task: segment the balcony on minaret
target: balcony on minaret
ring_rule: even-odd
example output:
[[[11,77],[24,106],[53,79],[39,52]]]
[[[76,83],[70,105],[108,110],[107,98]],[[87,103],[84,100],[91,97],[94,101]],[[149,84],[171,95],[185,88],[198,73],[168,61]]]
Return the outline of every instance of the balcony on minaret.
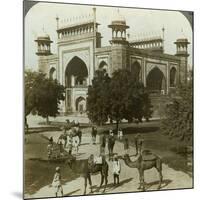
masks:
[[[49,35],[46,34],[38,37],[37,38],[35,41],[37,44],[37,50],[36,55],[41,56],[45,56],[52,55],[51,50],[51,43],[54,41],[51,41]]]
[[[183,39],[177,39],[176,42],[174,42],[176,45],[176,56],[180,56],[187,57],[189,56],[188,51],[188,44],[190,44],[186,38],[181,38]]]

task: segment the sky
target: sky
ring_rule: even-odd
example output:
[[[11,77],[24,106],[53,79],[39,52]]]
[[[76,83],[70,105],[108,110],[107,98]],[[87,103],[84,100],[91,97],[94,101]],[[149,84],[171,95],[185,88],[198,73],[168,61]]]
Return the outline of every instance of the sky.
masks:
[[[25,17],[25,67],[30,68],[34,70],[38,70],[38,58],[36,54],[37,48],[36,44],[34,41],[37,37],[44,34],[44,32],[48,34],[53,42],[51,48],[52,53],[57,53],[57,48],[56,17],[59,16],[59,27],[63,26],[86,21],[92,18],[93,8],[94,6],[65,4],[51,3],[46,3],[42,2],[35,5],[29,10]],[[146,38],[157,36],[162,36],[162,28],[165,27],[164,42],[165,53],[172,54],[176,54],[176,47],[174,43],[178,38],[187,38],[192,43],[192,29],[187,19],[178,11],[167,11],[143,9],[129,8],[124,8],[120,7],[118,12],[126,19],[126,24],[131,27],[127,31],[130,35],[129,40],[132,40]],[[97,30],[102,33],[102,46],[108,46],[111,38],[111,30],[108,26],[115,17],[118,10],[116,7],[106,7],[96,6],[96,20],[100,25]],[[188,60],[190,67],[192,64],[192,44],[190,44],[188,48],[189,56]]]

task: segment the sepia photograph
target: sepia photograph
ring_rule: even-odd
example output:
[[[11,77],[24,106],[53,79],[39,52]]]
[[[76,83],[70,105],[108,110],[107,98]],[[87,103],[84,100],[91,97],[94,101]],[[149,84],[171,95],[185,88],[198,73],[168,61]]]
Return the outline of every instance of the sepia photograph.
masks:
[[[192,11],[171,10],[115,6],[93,5],[32,1],[24,1],[23,8],[24,38],[24,135],[23,139],[24,189],[24,199],[30,199],[93,195],[105,195],[109,194],[190,189],[194,188],[193,163],[193,41],[193,20],[194,16]]]

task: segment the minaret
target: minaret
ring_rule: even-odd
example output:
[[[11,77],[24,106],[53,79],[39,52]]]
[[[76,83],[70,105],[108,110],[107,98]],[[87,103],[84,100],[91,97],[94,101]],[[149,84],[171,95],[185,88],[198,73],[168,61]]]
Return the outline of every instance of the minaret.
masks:
[[[36,55],[41,56],[46,56],[51,55],[51,48],[50,48],[52,41],[50,39],[49,35],[46,34],[38,37],[37,38],[35,41],[37,44],[37,50]]]
[[[176,42],[174,42],[176,45],[176,49],[177,47],[176,53],[175,55],[179,57],[180,57],[180,82],[183,83],[187,83],[188,64],[188,55],[189,57],[188,50],[188,44],[190,44],[186,38],[180,38],[182,39],[177,39]]]
[[[126,25],[126,21],[124,17],[119,13],[119,10],[118,10],[111,23],[108,27],[111,28],[112,32],[112,39],[110,40],[112,52],[112,61],[110,73],[112,74],[115,70],[122,68],[128,68],[129,64],[129,59],[127,59],[128,54],[128,50],[127,50],[129,42],[126,39],[126,35],[127,37],[126,30],[130,27]]]
[[[37,50],[36,55],[38,55],[38,63],[39,71],[43,72],[44,73],[48,74],[48,68],[47,57],[50,55],[52,55],[51,50],[51,45],[52,41],[50,39],[49,35],[48,35],[44,33],[42,35],[38,36],[36,40],[35,41],[37,44]]]
[[[128,44],[128,42],[126,40],[126,29],[127,29],[130,27],[126,25],[126,21],[124,17],[119,13],[119,9],[118,8],[117,15],[116,14],[115,18],[108,27],[112,29],[112,40],[109,42],[113,45],[118,44]]]

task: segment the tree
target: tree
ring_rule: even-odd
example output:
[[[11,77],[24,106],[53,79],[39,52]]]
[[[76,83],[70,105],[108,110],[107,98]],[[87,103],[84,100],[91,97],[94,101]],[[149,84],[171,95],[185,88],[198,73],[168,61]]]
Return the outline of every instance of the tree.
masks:
[[[186,84],[182,85],[179,86],[177,95],[175,97],[171,98],[171,103],[167,105],[165,112],[166,112],[166,117],[162,120],[161,127],[162,132],[169,135],[171,137],[177,137],[181,140],[190,141],[192,140],[193,132],[193,106],[192,81],[190,81]]]
[[[150,101],[149,96],[143,84],[134,78],[130,72],[130,71],[123,69],[121,69],[114,72],[111,80],[110,87],[110,112],[111,116],[115,121],[116,119],[116,127],[118,131],[118,126],[119,122],[123,119],[127,119],[128,121],[132,121],[133,118],[137,119],[140,122],[142,122],[142,118],[144,117],[148,118],[151,117],[151,105]]]
[[[121,69],[116,71],[112,74],[112,78],[108,77],[107,73],[104,71],[97,71],[92,83],[88,90],[87,106],[88,116],[91,120],[93,122],[100,124],[106,122],[109,118],[116,121],[117,131],[119,122],[123,119],[128,119],[126,120],[131,121],[135,118],[141,122],[143,117],[147,119],[151,117],[152,112],[151,109],[151,105],[150,101],[149,96],[143,84],[136,80],[131,74],[128,70]]]
[[[109,90],[110,78],[106,72],[105,70],[97,70],[95,73],[94,80],[93,78],[92,84],[88,89],[87,106],[87,110],[89,119],[94,123],[101,125],[107,121],[108,120],[109,112],[109,100],[110,102],[109,95]]]
[[[40,86],[40,91],[39,89],[37,99],[36,106],[37,114],[47,119],[47,123],[49,123],[48,116],[56,117],[57,114],[59,114],[59,105],[61,100],[64,100],[64,93],[65,91],[63,86],[59,84],[57,80],[56,80],[45,78],[43,85]]]
[[[38,97],[40,89],[40,87],[43,83],[45,79],[45,74],[37,72],[33,72],[28,70],[29,71],[25,71],[25,85],[24,89],[25,97],[25,124],[27,127],[28,128],[27,120],[27,116],[36,109],[36,104]]]
[[[34,112],[41,116],[46,118],[48,123],[48,116],[53,116],[55,117],[59,112],[59,104],[61,100],[64,100],[64,87],[57,82],[57,80],[53,80],[46,77],[45,73],[37,72],[25,71],[25,122],[27,127],[27,122],[26,118],[29,114]]]

